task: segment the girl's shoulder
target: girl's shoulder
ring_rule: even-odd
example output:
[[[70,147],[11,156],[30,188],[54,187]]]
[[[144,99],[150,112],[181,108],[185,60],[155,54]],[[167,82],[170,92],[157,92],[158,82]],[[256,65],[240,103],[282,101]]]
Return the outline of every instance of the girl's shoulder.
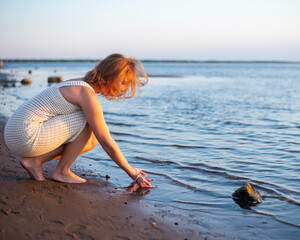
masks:
[[[95,91],[90,84],[89,84],[82,79],[80,78],[78,79],[73,79],[62,82],[58,84],[58,88],[60,88],[66,86],[82,86],[86,87],[90,89],[94,92],[95,92]]]

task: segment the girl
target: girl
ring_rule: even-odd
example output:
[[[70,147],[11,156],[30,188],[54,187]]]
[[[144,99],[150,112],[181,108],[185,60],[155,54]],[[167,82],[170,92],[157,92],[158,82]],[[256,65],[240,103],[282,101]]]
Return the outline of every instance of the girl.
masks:
[[[127,58],[119,54],[112,54],[103,60],[92,70],[87,73],[84,78],[73,79],[51,86],[21,105],[14,113],[8,121],[5,127],[4,134],[5,141],[9,149],[14,153],[22,156],[21,165],[33,179],[40,181],[45,180],[41,168],[42,164],[53,159],[60,158],[59,162],[51,177],[57,181],[69,183],[83,183],[87,181],[70,171],[70,168],[79,155],[94,148],[98,142],[114,162],[119,166],[141,187],[152,187],[150,183],[151,179],[147,178],[145,173],[137,168],[131,167],[125,158],[111,135],[104,119],[102,108],[97,98],[96,94],[100,94],[108,99],[114,99],[116,100],[130,98],[134,96],[137,88],[143,86],[147,83],[148,79],[143,67],[142,63],[134,58]],[[143,81],[138,77],[144,76]]]

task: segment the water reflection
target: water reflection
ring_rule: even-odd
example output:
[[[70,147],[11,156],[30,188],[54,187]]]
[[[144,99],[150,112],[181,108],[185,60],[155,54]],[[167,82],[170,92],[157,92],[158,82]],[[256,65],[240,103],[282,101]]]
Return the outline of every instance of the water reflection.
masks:
[[[143,188],[139,187],[139,185],[137,183],[133,182],[130,186],[126,187],[126,191],[132,193],[134,197],[135,196],[144,197],[150,194],[151,191],[150,188]]]

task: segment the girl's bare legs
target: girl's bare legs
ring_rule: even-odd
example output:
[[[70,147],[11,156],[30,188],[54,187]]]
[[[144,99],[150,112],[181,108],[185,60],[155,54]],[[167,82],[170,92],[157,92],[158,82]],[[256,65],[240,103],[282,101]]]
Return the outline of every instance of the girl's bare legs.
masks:
[[[94,137],[91,130],[90,129],[89,125],[87,124],[83,131],[81,133],[74,141],[69,143],[64,146],[60,160],[55,170],[52,175],[52,178],[57,181],[69,183],[82,183],[86,182],[86,180],[76,175],[72,172],[70,170],[71,167],[74,162],[78,156],[88,148],[89,150],[93,148],[95,146],[94,143],[93,139]]]
[[[20,162],[22,166],[28,173],[31,177],[32,178],[39,181],[44,181],[45,179],[42,173],[41,166],[44,163],[53,159],[61,154],[63,150],[64,146],[61,146],[56,149],[48,153],[35,157],[23,157]]]
[[[81,133],[73,142],[63,145],[52,151],[43,155],[35,157],[25,157],[21,159],[21,164],[27,171],[32,178],[41,181],[45,180],[41,169],[41,165],[46,162],[61,157],[59,163],[52,176],[54,180],[63,182],[74,183],[78,183],[85,182],[85,180],[77,176],[69,170],[72,164],[73,164],[78,155],[83,153],[92,149],[97,145],[97,141],[94,135],[87,124],[83,131]]]

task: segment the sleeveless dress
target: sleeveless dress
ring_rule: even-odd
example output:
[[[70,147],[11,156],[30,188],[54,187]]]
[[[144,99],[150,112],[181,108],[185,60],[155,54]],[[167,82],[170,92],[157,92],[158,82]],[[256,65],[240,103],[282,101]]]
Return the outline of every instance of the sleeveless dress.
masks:
[[[23,157],[32,157],[41,155],[49,152],[57,148],[63,144],[74,141],[83,130],[87,122],[86,118],[81,108],[68,102],[63,96],[59,90],[60,87],[67,86],[82,86],[87,87],[94,91],[92,87],[88,83],[81,81],[65,81],[51,86],[22,104],[13,114],[7,122],[4,131],[4,139],[10,151]]]

